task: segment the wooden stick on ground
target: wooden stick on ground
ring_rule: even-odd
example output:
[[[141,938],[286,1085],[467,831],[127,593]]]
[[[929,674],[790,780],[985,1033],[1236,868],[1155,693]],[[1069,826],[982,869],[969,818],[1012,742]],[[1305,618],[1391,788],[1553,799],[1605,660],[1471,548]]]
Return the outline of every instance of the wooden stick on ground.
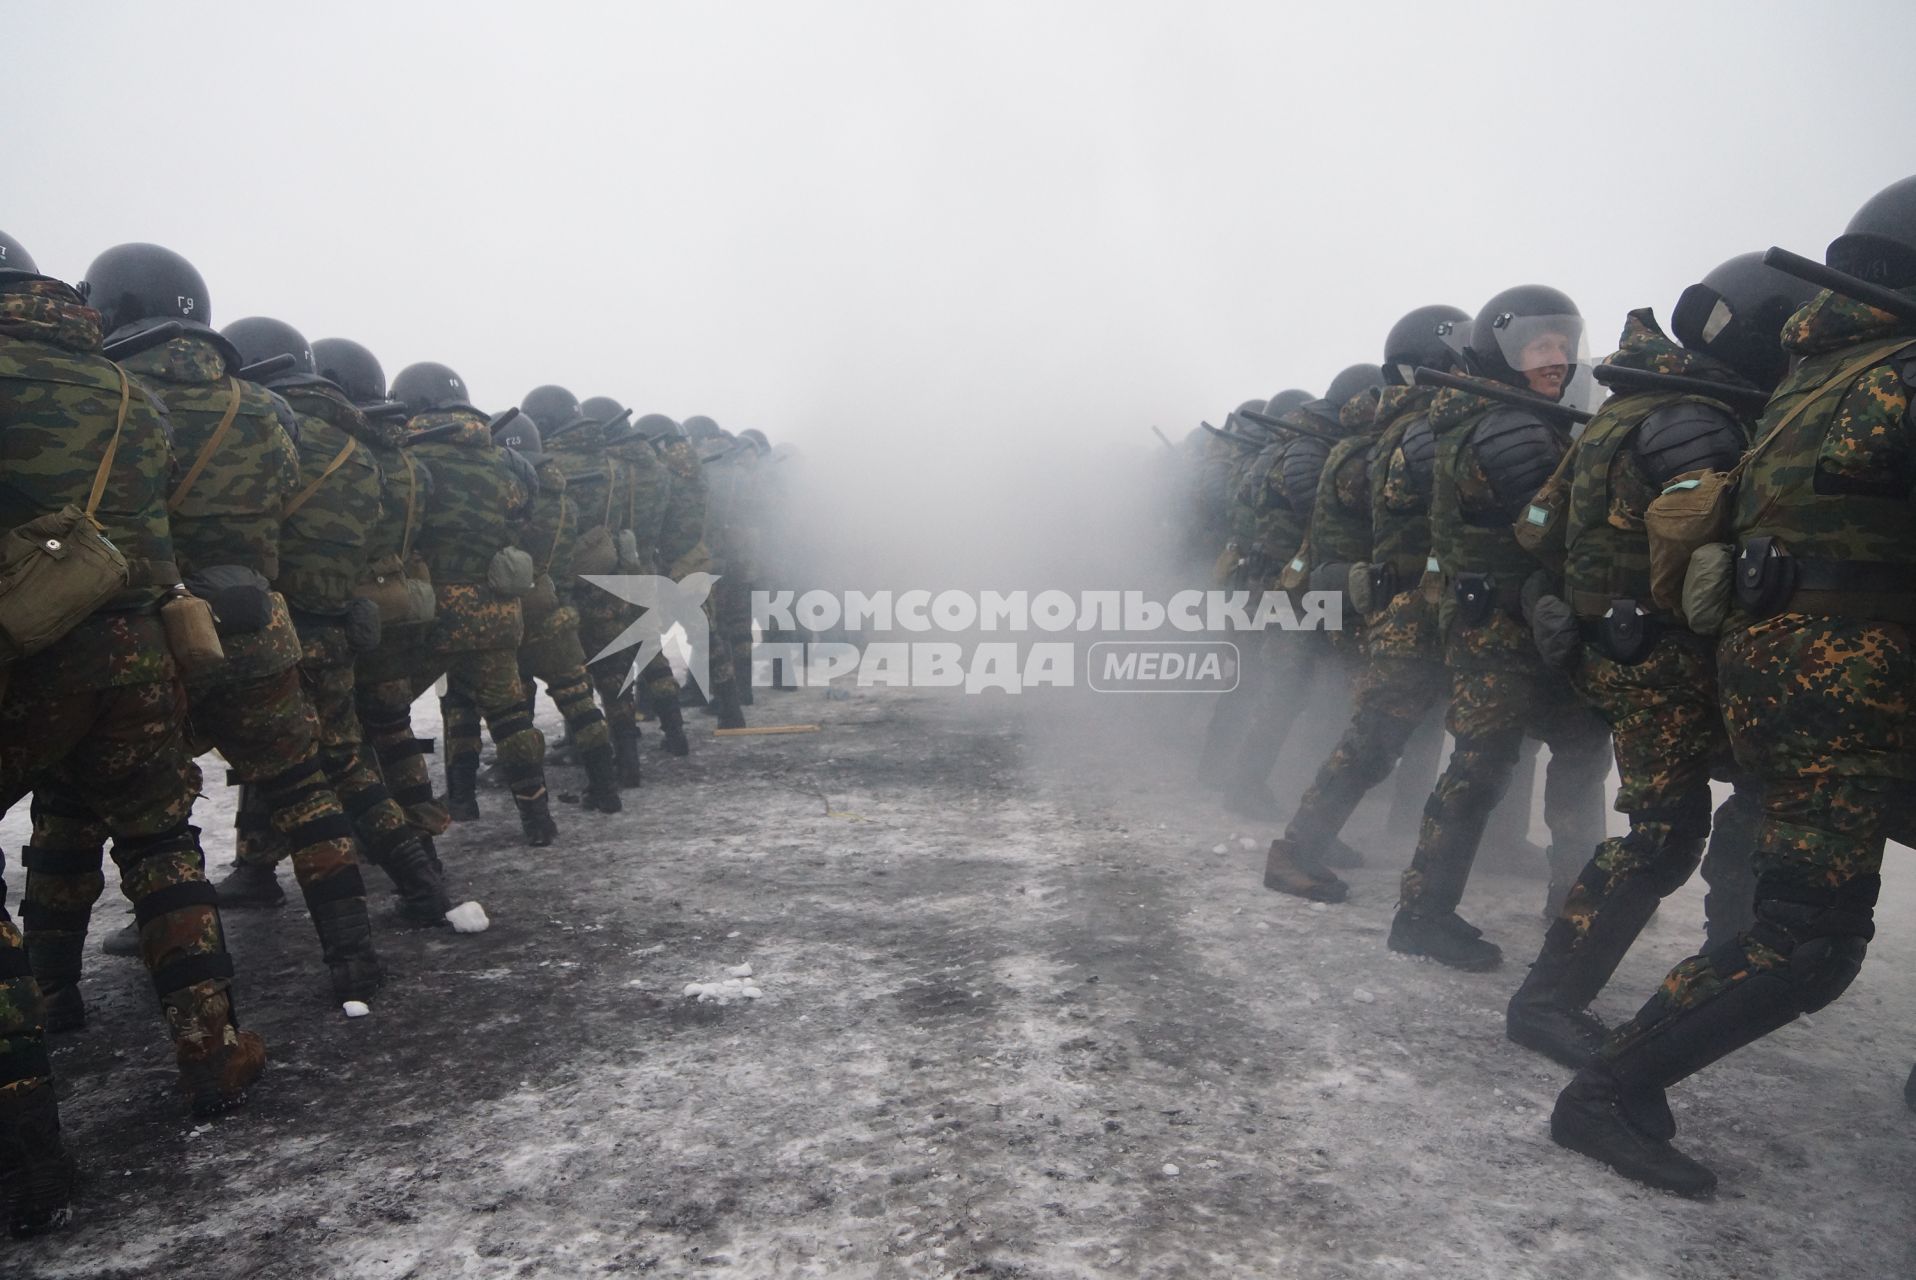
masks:
[[[742,736],[763,736],[813,733],[821,731],[821,726],[816,724],[794,724],[790,725],[759,726],[740,728],[721,728],[714,731],[717,736],[731,737]]]

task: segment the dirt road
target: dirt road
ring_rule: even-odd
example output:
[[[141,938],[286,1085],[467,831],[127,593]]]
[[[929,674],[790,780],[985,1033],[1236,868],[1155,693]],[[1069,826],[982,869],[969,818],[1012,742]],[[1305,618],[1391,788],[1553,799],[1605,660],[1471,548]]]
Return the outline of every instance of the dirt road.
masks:
[[[442,845],[461,890],[493,914],[486,935],[382,931],[393,983],[371,1017],[349,1022],[326,1000],[310,926],[297,909],[229,914],[245,1023],[266,1035],[274,1063],[247,1110],[197,1126],[168,1092],[171,1074],[146,979],[131,962],[89,956],[90,1029],[56,1042],[68,1132],[91,1174],[73,1231],[29,1246],[0,1243],[0,1275],[46,1277],[545,1277],[645,1273],[713,1276],[1886,1277],[1916,1274],[1915,1121],[1899,1095],[1916,1043],[1910,862],[1894,861],[1871,962],[1847,998],[1678,1091],[1686,1144],[1722,1173],[1723,1196],[1702,1206],[1643,1191],[1548,1143],[1545,1117],[1565,1072],[1502,1041],[1501,1008],[1540,936],[1541,881],[1480,873],[1465,912],[1507,947],[1506,970],[1474,977],[1388,955],[1382,942],[1405,849],[1390,846],[1367,810],[1352,834],[1375,854],[1344,908],[1313,907],[1257,887],[1264,830],[1224,816],[1172,761],[1197,731],[1191,715],[1114,701],[970,698],[886,689],[831,703],[814,692],[760,696],[755,719],[822,721],[820,735],[698,742],[691,761],[657,760],[627,813],[606,819],[566,810],[561,848],[523,850],[504,793],[483,796],[487,818]],[[1700,931],[1700,895],[1689,889],[1669,903],[1598,1008],[1623,1017]],[[764,997],[720,1006],[681,993],[749,963]],[[201,805],[217,865],[230,816],[222,796]],[[0,825],[8,849],[22,844],[24,813]]]

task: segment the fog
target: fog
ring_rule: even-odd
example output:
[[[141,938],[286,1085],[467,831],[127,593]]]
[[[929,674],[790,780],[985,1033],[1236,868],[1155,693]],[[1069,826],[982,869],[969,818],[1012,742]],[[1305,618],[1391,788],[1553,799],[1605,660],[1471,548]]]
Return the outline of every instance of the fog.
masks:
[[[1176,436],[1240,400],[1295,384],[1316,391],[1345,363],[1375,358],[1387,325],[1409,307],[1440,300],[1471,308],[1506,284],[1547,280],[1579,298],[1601,353],[1633,305],[1670,306],[1680,288],[1726,256],[1777,242],[1816,254],[1866,196],[1909,170],[1916,83],[1865,52],[1908,46],[1916,25],[1908,4],[1705,4],[1622,11],[1599,5],[1364,6],[1095,4],[604,4],[54,5],[4,5],[12,122],[0,218],[52,274],[78,278],[96,252],[121,240],[156,240],[186,253],[207,276],[216,323],[259,312],[369,344],[392,372],[418,358],[451,363],[491,409],[548,380],[681,417],[698,412],[802,446],[859,554],[901,576],[1010,573],[1081,520],[1060,511],[1074,503],[1111,522],[1118,468],[1152,464],[1154,422]]]

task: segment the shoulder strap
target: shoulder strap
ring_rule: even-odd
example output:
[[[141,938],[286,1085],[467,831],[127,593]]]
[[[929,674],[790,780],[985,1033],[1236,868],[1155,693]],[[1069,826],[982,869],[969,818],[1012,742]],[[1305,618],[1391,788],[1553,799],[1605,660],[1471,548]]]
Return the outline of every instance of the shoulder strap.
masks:
[[[602,518],[602,526],[610,529],[612,513],[616,491],[617,472],[614,463],[608,458],[606,464],[607,496],[605,512]]]
[[[544,564],[539,567],[540,574],[549,573],[558,551],[563,534],[563,527],[567,512],[568,497],[562,490],[559,496],[559,508],[554,530],[553,540]]]
[[[318,477],[305,486],[288,501],[282,511],[282,520],[289,519],[313,497],[325,481],[341,467],[354,450],[357,442],[348,434],[345,446],[328,464]]]
[[[1906,335],[1891,342],[1875,344],[1838,368],[1821,387],[1799,400],[1742,458],[1730,474],[1732,480],[1738,480],[1758,454],[1804,413],[1812,405],[1839,391],[1845,390],[1854,379],[1888,356],[1914,345]]]
[[[93,517],[102,499],[130,407],[130,382],[124,368],[116,367],[120,385],[120,397],[114,432],[95,474],[84,512],[87,519],[98,528],[98,523]]]
[[[221,418],[166,505],[169,514],[177,511],[184,502],[234,422],[242,400],[242,389],[238,379],[231,379],[231,389],[227,405]]]

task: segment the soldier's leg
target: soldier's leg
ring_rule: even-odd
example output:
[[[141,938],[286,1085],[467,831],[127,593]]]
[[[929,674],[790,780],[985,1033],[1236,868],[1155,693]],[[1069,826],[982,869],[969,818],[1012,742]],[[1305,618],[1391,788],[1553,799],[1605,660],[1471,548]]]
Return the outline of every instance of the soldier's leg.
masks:
[[[1455,748],[1427,803],[1417,849],[1403,877],[1399,906],[1388,941],[1392,950],[1431,957],[1454,967],[1481,971],[1498,966],[1502,952],[1456,915],[1489,815],[1507,786],[1522,742],[1522,723],[1534,682],[1502,672],[1451,669],[1446,725],[1455,740]]]
[[[45,1043],[45,1013],[22,935],[6,911],[6,884],[0,878],[0,1185],[4,1185],[10,1235],[20,1239],[60,1228],[68,1222],[75,1169],[62,1144],[53,1080]]]
[[[479,706],[467,688],[450,686],[439,698],[442,719],[443,751],[447,783],[446,810],[452,822],[476,821],[480,815],[477,797],[477,783],[480,766],[482,717]]]
[[[528,845],[545,847],[556,839],[557,827],[551,816],[543,766],[545,741],[526,710],[524,687],[519,676],[516,649],[487,649],[452,653],[447,674],[450,687],[466,693],[480,708],[517,806]]]
[[[714,600],[709,595],[704,605],[707,619],[709,656],[708,669],[711,686],[704,708],[705,713],[716,717],[720,728],[743,728],[746,723],[740,704],[736,668],[729,638],[717,620]]]
[[[435,796],[425,757],[433,751],[434,741],[413,736],[411,709],[414,698],[410,670],[427,661],[422,643],[414,642],[361,655],[356,664],[354,696],[366,743],[373,751],[390,793],[432,852],[431,839],[445,832],[451,818]]]
[[[634,657],[629,649],[587,663],[587,675],[601,704],[622,788],[641,785],[637,708],[633,690],[626,687],[626,678]],[[579,642],[585,658],[596,658],[638,615],[638,611],[610,593],[595,589],[575,595],[572,606],[576,613]]]
[[[1232,769],[1224,800],[1227,808],[1244,816],[1275,820],[1282,806],[1270,788],[1270,779],[1295,721],[1308,703],[1313,673],[1330,663],[1316,637],[1284,632],[1266,632],[1259,642],[1263,657],[1256,665],[1260,671],[1249,714],[1247,734]]]
[[[638,677],[638,692],[641,703],[657,719],[662,735],[661,750],[682,758],[689,754],[689,741],[684,731],[680,697],[680,686],[664,653],[660,652],[649,661]],[[623,756],[621,756],[621,783],[627,785],[637,785],[638,773],[637,761],[638,731],[634,724],[629,745],[632,758],[631,783],[627,784]],[[619,729],[615,726],[613,731],[616,750]]]
[[[83,971],[83,951],[93,906],[103,894],[105,851],[111,830],[67,785],[45,778],[34,793],[32,803],[33,843],[20,851],[27,873],[21,910],[25,947],[45,1005],[46,1028],[50,1032],[73,1030],[85,1026],[85,1007],[78,984]]]
[[[1575,697],[1568,684],[1552,674],[1543,681],[1537,701],[1544,709],[1532,719],[1532,730],[1551,750],[1544,774],[1543,818],[1551,839],[1546,848],[1550,877],[1545,910],[1546,920],[1554,920],[1577,877],[1606,832],[1604,793],[1612,762],[1611,731],[1601,717]]]
[[[1707,888],[1705,900],[1705,951],[1713,951],[1754,924],[1755,880],[1753,856],[1763,812],[1761,783],[1740,769],[1729,770],[1732,793],[1715,811],[1700,871]]]
[[[618,813],[622,808],[610,734],[605,719],[593,698],[593,688],[585,668],[575,612],[564,606],[547,617],[527,622],[527,635],[517,654],[522,680],[530,696],[534,679],[543,680],[565,723],[568,737],[589,781],[584,798],[586,807],[605,813]]]
[[[1415,730],[1406,745],[1394,775],[1390,808],[1386,828],[1393,839],[1401,836],[1413,842],[1420,827],[1422,807],[1427,800],[1438,775],[1446,741],[1444,699],[1440,697]]]
[[[735,675],[734,684],[740,706],[753,705],[753,640],[750,610],[751,583],[737,573],[724,575],[714,587],[715,623],[725,634]]]

